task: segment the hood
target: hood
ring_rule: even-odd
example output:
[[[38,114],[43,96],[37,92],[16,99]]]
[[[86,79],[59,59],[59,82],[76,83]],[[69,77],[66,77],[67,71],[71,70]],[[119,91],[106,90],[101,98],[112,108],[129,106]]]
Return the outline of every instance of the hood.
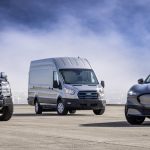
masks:
[[[137,84],[133,86],[129,89],[137,93],[142,94],[146,93],[150,93],[150,84]]]

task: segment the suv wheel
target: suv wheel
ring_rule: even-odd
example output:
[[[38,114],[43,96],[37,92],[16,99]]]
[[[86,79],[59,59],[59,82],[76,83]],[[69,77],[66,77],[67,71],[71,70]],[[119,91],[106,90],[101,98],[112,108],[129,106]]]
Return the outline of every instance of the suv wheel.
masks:
[[[128,122],[129,123],[132,125],[140,125],[144,122],[145,118],[144,116],[135,116],[129,115],[127,114],[128,110],[127,106],[125,106],[125,115],[126,119]]]
[[[1,113],[2,111],[2,115],[0,117],[0,121],[7,121],[11,119],[13,112],[13,103],[7,106],[3,107]]]
[[[57,106],[57,113],[60,115],[67,115],[68,111],[65,106],[63,102],[62,101],[58,101]]]
[[[35,113],[38,114],[42,114],[42,108],[40,104],[39,104],[37,100],[35,103]]]
[[[104,109],[100,109],[94,110],[93,111],[95,115],[103,115],[105,111],[105,107]]]

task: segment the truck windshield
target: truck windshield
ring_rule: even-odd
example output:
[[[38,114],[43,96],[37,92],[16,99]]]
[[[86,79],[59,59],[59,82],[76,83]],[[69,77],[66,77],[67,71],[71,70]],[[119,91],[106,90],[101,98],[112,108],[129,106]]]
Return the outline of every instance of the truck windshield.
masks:
[[[95,74],[93,70],[89,69],[61,69],[60,72],[66,84],[99,84]]]

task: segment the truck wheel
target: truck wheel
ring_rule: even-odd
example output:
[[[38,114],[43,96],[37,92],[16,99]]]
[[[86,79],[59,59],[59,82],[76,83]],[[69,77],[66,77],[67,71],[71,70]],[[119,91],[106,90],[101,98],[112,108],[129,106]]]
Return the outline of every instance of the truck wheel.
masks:
[[[42,108],[40,104],[39,104],[37,100],[35,103],[35,113],[38,114],[42,114]]]
[[[105,111],[105,107],[104,109],[100,109],[94,110],[93,111],[95,115],[103,115]]]
[[[76,110],[69,110],[70,115],[71,114],[75,114],[76,112]]]
[[[131,124],[132,125],[140,125],[144,122],[145,118],[144,116],[137,116],[129,115],[127,114],[128,110],[127,106],[125,106],[125,115],[127,122]]]
[[[68,111],[65,106],[63,102],[62,101],[58,101],[57,106],[57,113],[60,115],[67,115],[68,113]]]
[[[7,121],[11,119],[13,112],[13,103],[7,106],[4,106],[2,109],[2,115],[0,117],[0,121]]]

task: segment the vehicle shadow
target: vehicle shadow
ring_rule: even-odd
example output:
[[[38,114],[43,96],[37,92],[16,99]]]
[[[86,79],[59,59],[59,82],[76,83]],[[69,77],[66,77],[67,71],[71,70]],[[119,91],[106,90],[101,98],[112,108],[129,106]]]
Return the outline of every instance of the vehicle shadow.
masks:
[[[125,121],[119,121],[117,122],[110,122],[96,123],[82,124],[79,126],[84,127],[150,127],[150,122],[148,121],[149,122],[145,122],[141,125],[131,125],[129,124]]]
[[[55,116],[62,117],[56,113],[47,113],[36,115],[38,114],[30,113],[14,113],[13,116],[18,117],[34,117],[32,116],[37,117],[44,117],[51,116]],[[66,117],[70,117],[81,116],[92,116],[89,114],[90,115],[86,114],[69,114],[67,115],[66,116]],[[64,115],[63,117],[65,117]]]

